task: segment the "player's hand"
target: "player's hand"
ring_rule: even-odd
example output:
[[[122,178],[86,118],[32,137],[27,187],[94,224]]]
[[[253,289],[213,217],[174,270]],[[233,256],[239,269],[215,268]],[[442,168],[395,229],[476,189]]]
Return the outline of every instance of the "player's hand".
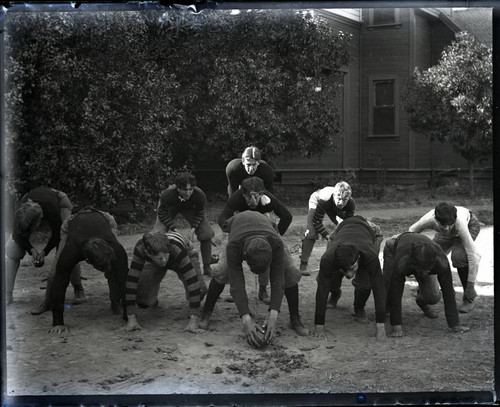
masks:
[[[33,258],[34,266],[37,267],[41,267],[44,265],[45,253],[43,250],[40,252],[39,252],[34,249],[33,248],[32,254],[33,252]]]
[[[38,258],[40,254],[39,255],[38,251],[34,248],[31,249],[31,254],[32,258],[34,261]]]
[[[392,328],[391,338],[392,337],[403,337],[402,325],[394,325]]]
[[[275,310],[271,310],[267,319],[264,324],[264,328],[265,332],[264,339],[267,344],[269,344],[273,342],[275,338],[276,334],[276,329],[278,312]]]
[[[196,315],[191,315],[189,323],[184,330],[185,331],[198,334],[198,333],[202,333],[207,332],[199,327],[198,322],[199,324],[199,317]]]
[[[244,330],[246,335],[247,341],[250,345],[256,348],[260,348],[262,345],[262,339],[265,332],[264,328],[254,322],[250,316],[251,315],[247,314],[242,317],[244,326]]]
[[[126,316],[128,319],[125,326],[124,325],[124,330],[127,332],[129,332],[137,330],[142,330],[142,328],[139,324],[138,322],[135,314],[134,314]]]
[[[464,326],[460,326],[461,325],[451,328],[450,329],[451,332],[454,333],[461,333],[470,331],[470,327]]]
[[[325,330],[324,325],[315,325],[315,327],[312,333],[313,336],[320,339],[327,340],[328,340],[328,338]]]
[[[191,228],[188,234],[188,240],[191,242],[193,242],[195,237],[195,228]]]
[[[48,333],[54,334],[56,335],[60,335],[65,332],[68,333],[69,333],[69,328],[64,325],[56,325],[49,329]]]
[[[271,203],[271,199],[266,195],[262,195],[260,199],[260,203],[263,205],[267,205]]]
[[[377,323],[376,326],[376,340],[378,341],[382,341],[386,339],[387,338],[385,328],[385,324],[383,323]]]

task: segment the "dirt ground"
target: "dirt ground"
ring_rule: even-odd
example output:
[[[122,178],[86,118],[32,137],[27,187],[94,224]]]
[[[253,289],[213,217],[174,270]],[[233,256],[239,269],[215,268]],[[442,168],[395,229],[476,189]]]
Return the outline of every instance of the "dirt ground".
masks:
[[[5,314],[7,385],[5,394],[15,400],[16,396],[105,395],[152,395],[229,393],[240,394],[283,393],[377,393],[494,391],[493,226],[485,225],[476,240],[482,255],[477,282],[478,299],[473,313],[460,315],[461,323],[472,328],[469,332],[454,335],[448,331],[442,301],[437,306],[439,319],[427,319],[414,302],[415,281],[407,281],[403,299],[404,338],[388,338],[380,343],[375,340],[374,307],[371,295],[367,305],[370,325],[357,324],[352,317],[353,288],[349,281],[343,281],[343,294],[337,309],[328,309],[326,317],[327,341],[311,337],[300,337],[288,326],[289,314],[284,297],[278,322],[278,336],[273,344],[262,350],[253,349],[247,344],[235,304],[226,301],[230,292],[227,286],[216,306],[209,330],[201,334],[183,332],[188,320],[188,306],[182,285],[173,271],[168,272],[162,284],[158,308],[138,310],[138,318],[143,331],[125,332],[119,316],[111,314],[106,281],[100,272],[82,263],[83,282],[88,302],[80,305],[71,305],[73,294],[71,286],[67,290],[65,321],[71,332],[56,337],[48,333],[52,320],[50,311],[36,317],[29,313],[44,296],[44,269],[34,269],[26,256],[16,279],[15,302],[8,307]],[[309,329],[313,329],[317,271],[302,278],[299,284],[301,319]],[[383,211],[357,212],[371,219],[388,219],[395,216],[419,217],[432,208],[416,207]],[[295,216],[292,226],[284,237],[298,265],[300,252],[300,239],[306,216]],[[254,275],[247,271],[247,287],[251,307],[259,320],[265,319],[268,307],[257,299],[258,286]],[[310,262],[311,269],[316,269],[326,244],[318,240]],[[129,255],[141,234],[119,236]],[[461,301],[462,289],[457,273],[453,270],[457,304]],[[215,242],[220,244],[221,230],[214,225],[217,234]],[[399,226],[404,230],[410,223]],[[51,256],[45,264],[51,264]]]

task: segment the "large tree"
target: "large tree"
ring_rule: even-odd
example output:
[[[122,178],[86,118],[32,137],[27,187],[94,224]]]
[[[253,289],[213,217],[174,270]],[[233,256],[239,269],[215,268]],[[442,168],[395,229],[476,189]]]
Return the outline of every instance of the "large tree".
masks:
[[[431,138],[450,144],[469,163],[470,193],[474,194],[474,166],[479,162],[490,157],[492,153],[492,49],[478,42],[471,34],[464,32],[456,35],[456,40],[443,51],[438,64],[424,71],[417,69],[409,79],[402,94],[402,103],[408,114],[409,125],[414,130]]]

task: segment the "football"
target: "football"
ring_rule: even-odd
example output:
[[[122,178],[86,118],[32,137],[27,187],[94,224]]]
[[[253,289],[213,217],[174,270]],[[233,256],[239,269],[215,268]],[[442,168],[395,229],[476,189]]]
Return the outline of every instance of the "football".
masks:
[[[263,349],[266,348],[268,344],[265,340],[264,338],[266,330],[266,326],[265,326],[262,324],[257,323],[255,324],[260,340],[260,346],[256,347],[259,349]],[[262,331],[263,329],[263,333]]]
[[[44,260],[39,260],[41,261],[36,261],[34,262],[34,266],[38,268],[43,267],[44,263]]]

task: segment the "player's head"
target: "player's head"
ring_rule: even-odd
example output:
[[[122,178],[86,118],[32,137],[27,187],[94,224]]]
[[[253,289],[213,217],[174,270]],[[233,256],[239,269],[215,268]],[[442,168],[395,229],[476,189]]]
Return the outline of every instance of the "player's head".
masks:
[[[359,251],[356,247],[350,244],[341,243],[335,248],[334,261],[338,268],[344,275],[346,278],[350,279],[354,277],[358,269]]]
[[[411,249],[409,263],[410,268],[415,276],[423,276],[428,275],[434,266],[437,256],[435,250],[430,243],[423,242],[425,243],[413,243]]]
[[[86,241],[83,246],[82,250],[85,257],[85,261],[90,264],[95,268],[100,271],[104,272],[109,271],[111,267],[111,263],[116,260],[116,255],[113,249],[108,242],[102,239],[98,238],[93,238]]]
[[[143,237],[143,243],[146,254],[151,260],[155,264],[161,267],[165,267],[169,259],[171,246],[170,241],[165,233],[161,232],[146,232]]]
[[[255,209],[258,205],[263,194],[264,194],[265,188],[264,184],[261,178],[257,177],[251,177],[242,181],[241,186],[241,190],[247,204],[251,209]]]
[[[350,198],[352,194],[352,191],[350,186],[347,182],[343,181],[340,181],[334,186],[333,199],[336,206],[340,209],[341,209],[346,205]]]
[[[452,228],[456,221],[457,217],[457,211],[456,207],[445,202],[441,202],[435,207],[434,214],[436,220],[444,231],[448,231]]]
[[[22,203],[20,207],[15,211],[14,219],[15,229],[19,231],[19,233],[23,234],[27,234],[32,232],[40,223],[43,216],[43,212],[41,206],[37,203],[30,200],[26,202]]]
[[[250,146],[245,149],[242,154],[242,163],[247,173],[251,175],[255,173],[260,162],[261,158],[261,154],[260,149],[254,146]]]
[[[193,192],[196,185],[196,180],[193,174],[187,173],[179,173],[175,179],[175,184],[180,196],[184,199],[189,199]]]
[[[244,257],[251,271],[256,274],[261,274],[265,272],[269,267],[271,263],[272,259],[272,249],[269,243],[265,238],[261,237],[254,237],[249,240],[245,246],[244,251]]]

